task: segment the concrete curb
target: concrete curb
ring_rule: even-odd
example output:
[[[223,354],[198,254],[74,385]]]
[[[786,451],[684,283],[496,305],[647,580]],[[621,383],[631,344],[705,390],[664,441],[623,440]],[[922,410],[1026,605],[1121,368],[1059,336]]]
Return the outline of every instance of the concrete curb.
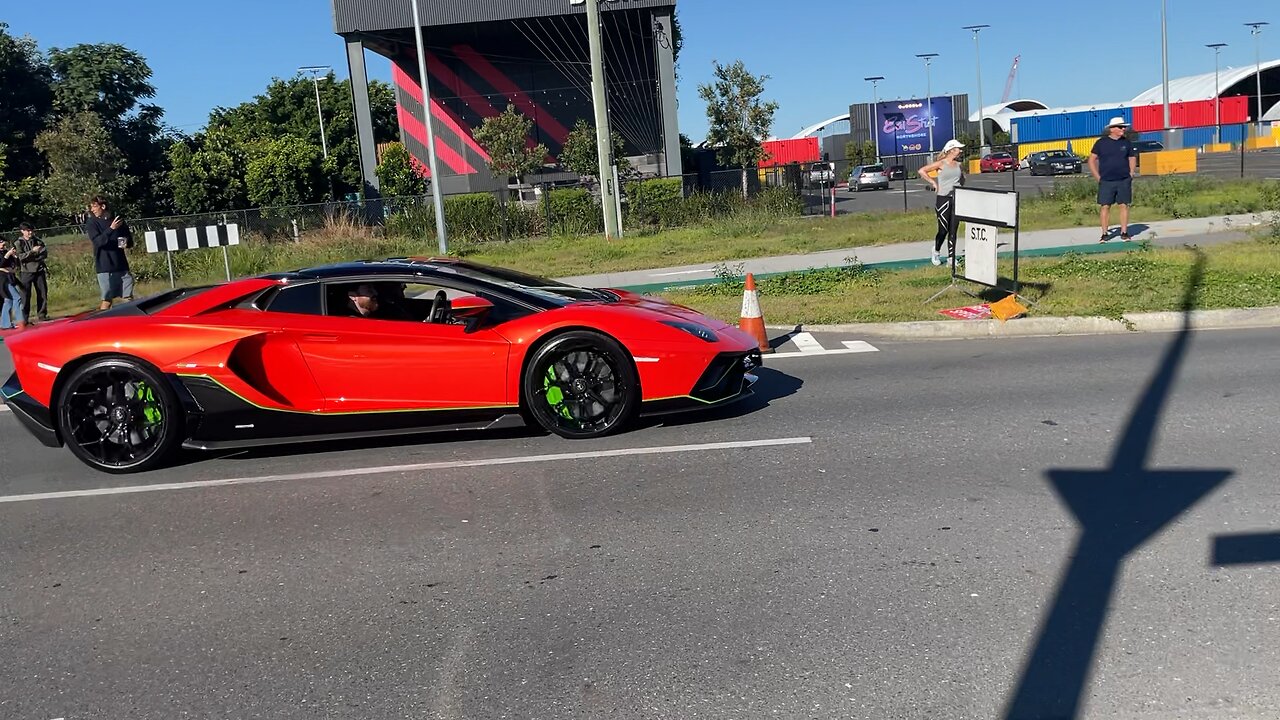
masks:
[[[824,325],[804,325],[801,329],[808,332],[824,332],[852,334],[862,337],[911,340],[938,339],[969,339],[1015,337],[1120,334],[1134,332],[1168,332],[1183,329],[1185,318],[1181,311],[1146,313],[1127,313],[1120,319],[1097,317],[1041,317],[1021,318],[1005,322],[997,320],[963,321],[954,320]],[[1189,320],[1192,329],[1214,329],[1280,327],[1280,306],[1259,308],[1191,311]],[[794,327],[769,326],[774,330],[794,330]]]

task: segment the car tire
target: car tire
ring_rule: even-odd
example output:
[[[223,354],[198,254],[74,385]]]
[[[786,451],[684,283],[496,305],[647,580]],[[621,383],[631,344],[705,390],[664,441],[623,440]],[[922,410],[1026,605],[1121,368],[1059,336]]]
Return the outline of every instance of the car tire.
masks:
[[[536,349],[525,370],[522,380],[522,410],[544,429],[567,439],[587,439],[601,437],[620,431],[630,423],[638,410],[640,394],[638,373],[628,352],[616,341],[602,334],[590,331],[571,331],[554,337]]]
[[[75,369],[60,386],[57,402],[56,420],[60,436],[74,456],[90,467],[106,473],[119,474],[143,472],[163,467],[173,459],[183,439],[184,414],[174,390],[163,375],[148,364],[128,356],[108,356],[93,360]]]

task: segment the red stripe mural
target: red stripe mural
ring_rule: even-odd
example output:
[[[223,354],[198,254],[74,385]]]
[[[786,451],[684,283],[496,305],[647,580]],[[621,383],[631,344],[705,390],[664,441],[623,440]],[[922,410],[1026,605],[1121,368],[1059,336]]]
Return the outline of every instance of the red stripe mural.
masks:
[[[552,114],[537,104],[513,81],[505,75],[469,45],[455,45],[452,49],[463,62],[494,88],[506,96],[518,108],[531,119],[558,144],[563,144],[569,132]]]
[[[473,138],[469,129],[464,128],[464,124],[460,118],[437,100],[433,98],[431,102],[431,113],[434,118],[459,137],[459,139],[486,161],[490,160],[489,156]],[[397,86],[412,99],[421,104],[422,100],[421,88],[416,79],[411,77],[398,65],[393,63],[393,79]],[[498,114],[490,109],[493,114]]]

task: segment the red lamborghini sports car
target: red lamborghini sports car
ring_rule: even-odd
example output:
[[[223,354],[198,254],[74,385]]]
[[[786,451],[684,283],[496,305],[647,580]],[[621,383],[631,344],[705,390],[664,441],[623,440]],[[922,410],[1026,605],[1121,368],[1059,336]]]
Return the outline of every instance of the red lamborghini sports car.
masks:
[[[245,279],[215,286],[178,289],[110,308],[40,325],[6,339],[16,370],[3,387],[4,400],[28,429],[47,447],[67,446],[82,462],[107,473],[139,472],[163,466],[179,449],[216,450],[274,444],[455,429],[483,429],[523,422],[568,438],[595,438],[624,428],[633,417],[721,405],[748,395],[761,359],[756,340],[734,327],[664,300],[617,290],[589,289],[454,259],[395,259],[349,263]]]

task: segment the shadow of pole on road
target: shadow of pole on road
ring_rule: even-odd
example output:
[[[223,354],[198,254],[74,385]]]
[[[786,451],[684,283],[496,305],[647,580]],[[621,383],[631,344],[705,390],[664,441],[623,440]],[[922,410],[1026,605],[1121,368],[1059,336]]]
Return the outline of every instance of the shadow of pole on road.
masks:
[[[1184,322],[1130,416],[1107,469],[1057,469],[1048,471],[1048,480],[1079,523],[1079,534],[1071,558],[1004,715],[1007,720],[1066,720],[1077,717],[1119,572],[1125,558],[1232,475],[1227,469],[1156,470],[1148,467],[1162,413],[1191,336],[1190,315],[1204,271],[1204,257],[1199,251],[1183,299]]]

